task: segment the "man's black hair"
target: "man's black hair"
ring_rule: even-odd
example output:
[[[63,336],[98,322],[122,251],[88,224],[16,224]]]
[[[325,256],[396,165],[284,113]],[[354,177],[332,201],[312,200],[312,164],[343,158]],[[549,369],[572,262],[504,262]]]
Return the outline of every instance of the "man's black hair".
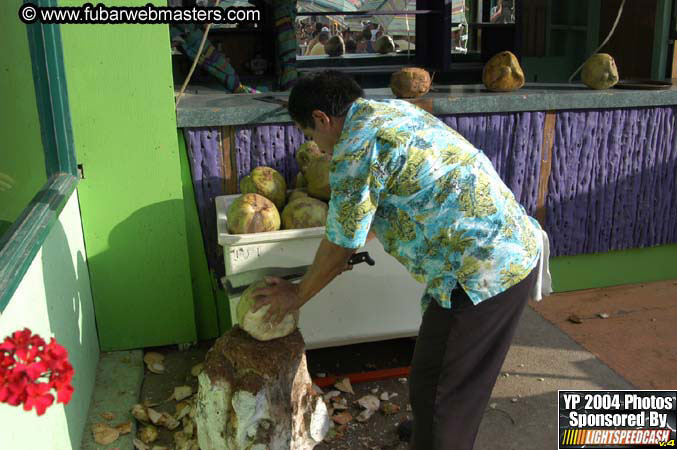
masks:
[[[288,109],[290,117],[303,128],[314,129],[314,122],[312,116],[313,110],[319,110],[332,117],[341,117],[345,116],[352,103],[359,97],[364,97],[364,91],[352,77],[337,71],[325,71],[320,73],[299,79],[295,84],[289,96]]]
[[[357,45],[355,41],[351,39],[350,39],[346,41],[345,42],[345,49],[346,53],[355,53],[357,49]]]

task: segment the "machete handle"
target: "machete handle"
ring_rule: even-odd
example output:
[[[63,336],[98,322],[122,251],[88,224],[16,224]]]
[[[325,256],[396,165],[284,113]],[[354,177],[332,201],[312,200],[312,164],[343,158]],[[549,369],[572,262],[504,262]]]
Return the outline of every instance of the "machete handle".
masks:
[[[351,265],[355,265],[364,262],[371,266],[375,266],[375,261],[371,258],[368,252],[361,252],[355,254],[349,259],[348,264]]]

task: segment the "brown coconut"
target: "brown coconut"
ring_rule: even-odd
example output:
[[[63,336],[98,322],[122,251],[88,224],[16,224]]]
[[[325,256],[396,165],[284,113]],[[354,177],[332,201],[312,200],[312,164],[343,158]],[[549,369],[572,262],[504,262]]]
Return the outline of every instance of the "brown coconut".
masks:
[[[284,229],[298,229],[325,226],[328,212],[328,206],[325,202],[306,196],[290,201],[282,212],[282,224]]]
[[[342,37],[337,35],[330,38],[325,46],[325,51],[327,55],[331,57],[335,57],[342,56],[345,52],[345,45]]]
[[[607,89],[613,87],[619,80],[619,74],[614,59],[609,54],[599,53],[591,56],[585,63],[582,69],[581,78],[585,85],[593,89]]]
[[[376,52],[380,54],[386,54],[395,51],[395,45],[394,41],[391,36],[387,35],[383,35],[374,42],[373,47]]]
[[[523,71],[515,55],[508,51],[503,51],[493,56],[484,66],[482,78],[484,84],[489,90],[497,92],[507,92],[519,89],[524,85],[525,79]]]
[[[429,73],[424,69],[412,67],[408,67],[400,70],[392,74],[390,86],[393,93],[397,98],[415,98],[427,93],[431,86],[431,78]]]
[[[276,231],[280,229],[281,221],[279,213],[274,203],[263,196],[255,193],[247,193],[234,200],[227,210],[228,227],[230,234],[240,234]]]

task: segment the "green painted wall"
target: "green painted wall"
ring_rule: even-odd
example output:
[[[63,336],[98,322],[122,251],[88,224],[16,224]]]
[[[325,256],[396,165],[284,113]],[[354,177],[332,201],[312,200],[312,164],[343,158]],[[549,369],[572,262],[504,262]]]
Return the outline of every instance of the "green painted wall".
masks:
[[[85,426],[91,395],[94,388],[99,352],[94,314],[77,193],[74,192],[69,199],[0,318],[0,340],[17,330],[27,327],[47,340],[52,336],[69,351],[69,359],[75,370],[73,381],[74,393],[68,405],[58,403],[49,408],[43,416],[38,417],[34,411],[24,413],[23,408],[0,404],[0,421],[3,431],[0,435],[0,449],[46,449],[79,449]]]
[[[176,133],[169,33],[167,25],[66,25],[61,28],[75,144],[79,163],[84,165],[84,177],[79,186],[82,215],[100,343],[103,350],[124,349],[196,341],[196,331],[180,159]],[[104,2],[110,6],[143,6],[147,0]],[[61,1],[62,6],[82,5],[84,1]]]
[[[551,260],[551,273],[555,292],[561,292],[618,285],[644,283],[664,280],[677,279],[677,244],[656,247],[610,252],[609,253],[558,257]]]
[[[221,334],[219,330],[224,328],[219,326],[219,319],[217,315],[214,293],[212,289],[210,278],[213,278],[210,273],[207,262],[196,203],[186,145],[182,131],[177,129],[180,156],[186,224],[191,276],[195,306],[195,315],[198,338],[202,340],[214,338]]]
[[[22,2],[18,0],[5,0],[0,3],[0,79],[0,99],[2,99],[2,120],[0,120],[0,134],[2,141],[0,148],[0,236],[13,223],[46,181],[46,169],[33,81],[29,48],[25,25],[18,18],[17,11]]]

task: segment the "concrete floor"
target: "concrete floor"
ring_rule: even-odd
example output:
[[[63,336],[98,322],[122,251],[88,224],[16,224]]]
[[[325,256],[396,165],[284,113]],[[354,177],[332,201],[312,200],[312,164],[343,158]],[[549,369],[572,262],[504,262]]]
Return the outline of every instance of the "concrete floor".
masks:
[[[478,435],[475,450],[545,450],[557,448],[558,432],[557,390],[659,388],[677,388],[677,363],[674,325],[677,314],[677,280],[644,285],[608,288],[554,295],[526,309],[514,341],[492,395],[493,408],[487,410]],[[128,351],[102,355],[96,389],[90,410],[91,421],[104,410],[113,408],[121,421],[129,407],[149,392],[164,397],[171,384],[163,383],[157,375],[146,373],[142,387],[138,374],[142,360],[138,357],[129,358]],[[361,448],[406,449],[405,445],[393,442],[393,431],[383,430],[378,437],[368,438],[368,430],[356,424],[344,439],[322,445],[322,449]],[[179,352],[174,347],[167,352],[167,360],[186,368],[195,363],[196,351]],[[116,442],[106,447],[92,445],[91,432],[87,431],[83,449],[131,449],[130,440]],[[396,401],[402,406],[402,414],[389,418],[383,427],[393,427],[395,422],[406,418],[406,389],[402,389]],[[573,312],[582,318],[582,323],[576,324],[566,320]],[[121,397],[120,392],[137,393],[137,398],[127,395]],[[599,319],[598,313],[610,314],[608,319]],[[381,384],[387,389],[389,380]],[[312,367],[313,373],[321,367]]]

